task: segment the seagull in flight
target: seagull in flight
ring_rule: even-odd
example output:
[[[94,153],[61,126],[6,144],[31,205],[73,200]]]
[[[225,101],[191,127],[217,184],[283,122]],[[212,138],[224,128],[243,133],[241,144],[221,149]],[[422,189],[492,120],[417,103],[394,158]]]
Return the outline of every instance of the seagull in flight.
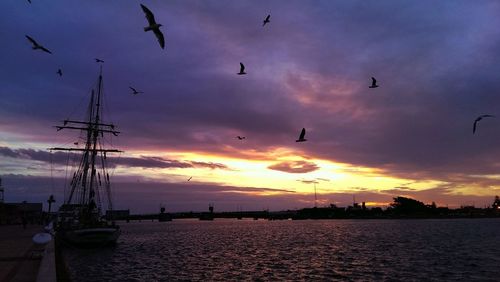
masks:
[[[189,182],[192,178],[192,176],[188,178],[190,179],[186,180]]]
[[[59,74],[59,76],[62,76],[62,70],[60,69],[58,69],[57,74]]]
[[[31,37],[27,35],[25,35],[27,39],[31,42],[33,46],[32,47],[33,50],[39,49],[50,54],[52,54],[51,51],[50,51],[43,46],[39,44]]]
[[[474,135],[477,127],[477,123],[484,118],[489,117],[494,117],[493,115],[485,114],[486,115],[482,115],[476,118],[473,125],[473,133]]]
[[[246,139],[246,137],[244,136],[236,136],[237,139],[242,140]]]
[[[96,63],[104,63],[104,61],[100,59],[96,58],[95,59]]]
[[[371,88],[376,88],[380,86],[378,85],[377,84],[377,80],[373,77],[371,77],[372,81],[372,85],[368,87]]]
[[[240,62],[240,69],[239,73],[236,74],[240,75],[244,75],[247,73],[243,70],[245,70],[245,65],[244,67],[243,63]]]
[[[304,142],[308,140],[304,138],[306,133],[306,131],[304,127],[301,132],[298,140],[295,141],[298,142]]]
[[[268,23],[270,22],[270,15],[267,15],[267,16],[263,22],[263,26],[264,26]]]
[[[129,88],[134,92],[131,94],[136,95],[144,92],[141,91],[138,91],[134,88],[129,86]]]
[[[154,15],[147,7],[142,4],[140,4],[140,5],[142,9],[145,14],[146,18],[148,21],[149,26],[143,28],[145,32],[152,30],[157,38],[160,45],[162,49],[164,49],[165,43],[164,37],[161,31],[160,30],[161,24],[157,24],[155,20]]]

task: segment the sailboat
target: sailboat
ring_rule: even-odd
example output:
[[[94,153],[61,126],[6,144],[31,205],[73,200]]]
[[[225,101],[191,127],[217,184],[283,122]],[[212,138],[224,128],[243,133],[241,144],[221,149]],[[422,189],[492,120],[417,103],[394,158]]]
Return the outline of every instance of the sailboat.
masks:
[[[80,131],[85,141],[84,147],[60,148],[61,147],[49,148],[50,151],[58,151],[79,152],[80,160],[72,173],[72,177],[69,186],[65,188],[68,192],[65,200],[58,213],[58,222],[56,230],[56,236],[73,245],[90,246],[102,246],[115,243],[121,233],[120,227],[113,222],[107,221],[103,214],[104,207],[109,211],[113,210],[110,179],[107,167],[107,153],[122,153],[118,149],[104,149],[104,138],[108,133],[118,137],[119,132],[114,124],[102,122],[103,80],[101,68],[96,89],[91,91],[86,120],[82,121],[65,119],[62,126],[55,126],[58,132],[64,129]]]

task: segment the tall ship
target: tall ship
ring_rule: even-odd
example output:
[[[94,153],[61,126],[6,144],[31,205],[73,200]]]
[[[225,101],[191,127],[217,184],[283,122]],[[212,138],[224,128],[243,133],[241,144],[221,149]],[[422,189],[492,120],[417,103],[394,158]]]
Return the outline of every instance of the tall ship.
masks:
[[[105,137],[111,135],[118,136],[119,132],[114,124],[106,123],[102,120],[103,85],[102,68],[101,69],[96,87],[92,89],[85,120],[64,120],[62,125],[56,127],[57,131],[66,130],[80,131],[80,137],[85,143],[78,147],[79,142],[74,142],[74,147],[63,148],[61,147],[49,148],[50,151],[66,151],[70,153],[75,153],[79,156],[79,160],[73,168],[69,168],[72,176],[66,189],[64,203],[59,210],[55,236],[72,245],[89,246],[97,247],[116,243],[121,232],[119,226],[113,221],[108,219],[103,215],[108,211],[113,211],[110,178],[107,165],[107,153],[122,153],[118,149],[105,148]]]

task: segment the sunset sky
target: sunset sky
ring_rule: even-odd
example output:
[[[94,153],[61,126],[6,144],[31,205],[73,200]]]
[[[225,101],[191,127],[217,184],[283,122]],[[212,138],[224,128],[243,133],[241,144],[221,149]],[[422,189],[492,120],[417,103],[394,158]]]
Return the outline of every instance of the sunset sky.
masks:
[[[387,206],[395,196],[408,196],[427,203],[434,201],[440,206],[489,205],[500,191],[500,11],[499,1],[285,1],[183,0],[173,1],[74,0],[42,1],[1,0],[0,5],[0,169],[6,201],[45,201],[51,193],[56,195],[57,205],[62,204],[68,154],[48,152],[47,148],[69,146],[80,140],[75,132],[55,130],[65,118],[82,119],[99,71],[95,58],[104,60],[105,121],[113,122],[123,134],[108,141],[124,153],[112,157],[112,183],[116,208],[140,212],[156,212],[161,204],[169,211],[204,211],[213,202],[216,210],[279,210],[314,206],[314,184],[317,188],[319,204],[349,205],[354,200],[374,206]],[[141,2],[152,11],[165,36],[166,48],[161,49],[153,33],[142,31],[147,22],[140,7]],[[30,35],[54,54],[32,49],[24,35]],[[499,115],[479,122],[476,134],[471,133],[475,118],[483,114]],[[307,142],[295,143],[303,126],[307,131]],[[377,77],[380,88],[368,89],[372,76]],[[247,75],[237,76],[240,61],[245,64]],[[129,85],[145,93],[132,96]],[[263,28],[262,21],[269,13],[271,22]],[[246,136],[246,140],[235,139],[237,135]],[[63,77],[55,73],[60,67]]]

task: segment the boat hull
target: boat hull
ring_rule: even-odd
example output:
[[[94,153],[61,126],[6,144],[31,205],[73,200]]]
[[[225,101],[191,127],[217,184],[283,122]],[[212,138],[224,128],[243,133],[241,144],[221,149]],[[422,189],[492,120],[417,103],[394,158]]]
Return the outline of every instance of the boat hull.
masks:
[[[88,247],[98,247],[115,244],[121,233],[121,230],[117,227],[98,227],[94,228],[85,228],[70,230],[62,230],[58,232],[61,238],[68,243],[79,246]]]

